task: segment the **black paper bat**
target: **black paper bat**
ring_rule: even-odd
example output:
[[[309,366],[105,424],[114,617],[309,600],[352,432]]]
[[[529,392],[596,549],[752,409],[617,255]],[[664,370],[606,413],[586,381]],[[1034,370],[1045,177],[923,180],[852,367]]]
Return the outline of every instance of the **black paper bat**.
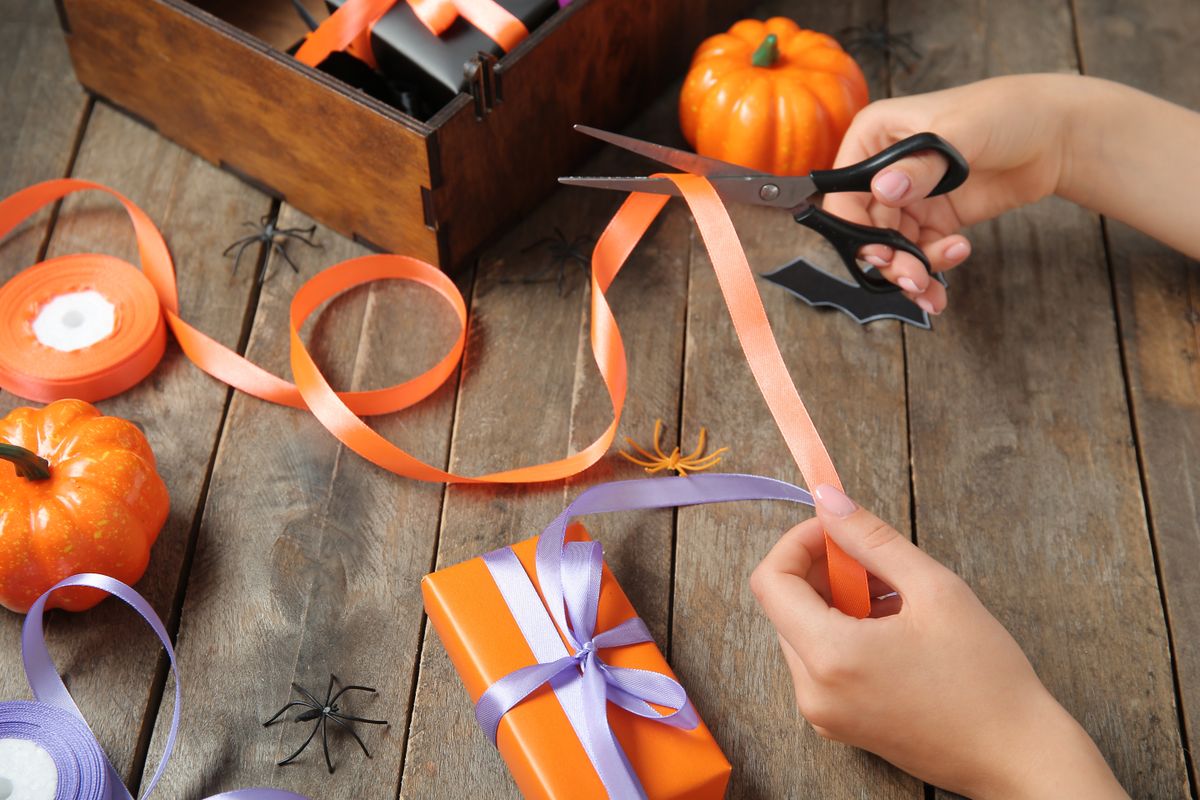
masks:
[[[928,314],[899,292],[879,293],[866,291],[856,284],[840,279],[817,268],[802,257],[772,272],[761,275],[767,280],[785,288],[810,306],[835,308],[849,315],[861,324],[886,319],[895,319],[923,329],[930,329],[931,325]]]

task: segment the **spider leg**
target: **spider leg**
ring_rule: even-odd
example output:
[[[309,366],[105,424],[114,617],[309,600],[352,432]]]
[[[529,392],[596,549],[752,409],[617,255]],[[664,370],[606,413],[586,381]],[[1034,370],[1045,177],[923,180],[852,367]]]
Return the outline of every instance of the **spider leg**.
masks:
[[[554,240],[550,237],[544,237],[523,248],[520,252],[525,253],[554,242]]]
[[[618,453],[632,463],[645,468],[650,469],[655,467],[661,462],[653,461],[646,461],[638,459],[623,451]]]
[[[660,459],[668,459],[669,457],[661,450],[660,440],[663,427],[662,419],[657,419],[655,424],[654,433],[654,444],[655,452]]]
[[[333,690],[337,679],[335,675],[331,673],[326,696],[325,706],[328,707],[332,705],[333,699]]]
[[[292,239],[300,241],[313,248],[318,248],[321,246],[311,238],[315,234],[316,224],[302,228],[287,228],[277,229],[277,234]]]
[[[721,448],[721,449],[701,459],[685,462],[688,469],[695,471],[701,471],[712,467],[721,462],[721,454],[727,451],[729,448]]]
[[[387,721],[383,720],[374,720],[336,712],[337,713],[331,713],[331,717],[336,717],[345,720],[370,724],[379,724],[386,725],[391,724]]]
[[[702,454],[705,448],[706,440],[706,429],[702,427],[699,435],[697,448],[691,453],[685,457],[688,460],[694,460]]]
[[[260,238],[255,234],[254,234],[240,238],[235,241],[224,250],[221,255],[224,257],[228,257],[233,250],[240,245],[258,240]]]
[[[331,760],[328,747],[328,733],[327,716],[323,716],[320,723],[322,730],[322,742],[324,755],[329,773],[334,774],[334,767]]]
[[[331,705],[339,699],[346,691],[353,690],[359,690],[371,693],[377,693],[375,689],[370,687],[355,685],[350,685],[342,687],[335,696],[334,694],[328,701],[327,705]]]
[[[626,443],[639,454],[648,460],[652,461],[656,460],[655,456],[643,449],[629,437],[625,437]]]
[[[242,243],[236,254],[234,267],[233,268],[233,274],[236,275],[240,264],[240,259],[247,248],[259,240],[255,237],[252,237]]]
[[[288,253],[282,242],[278,240],[272,240],[272,247],[274,251],[280,255],[286,263],[290,266],[294,273],[299,274],[300,270]]]
[[[590,274],[590,258],[583,254],[574,252],[568,254],[567,260],[576,263],[584,274],[586,276]]]
[[[280,719],[280,717],[292,707],[299,706],[311,707],[310,704],[304,701],[291,701],[272,717],[262,724],[264,727],[269,726]]]
[[[558,265],[558,270],[556,282],[557,286],[557,293],[560,298],[564,296],[565,268],[565,263],[559,260]]]
[[[277,762],[277,766],[283,766],[288,764],[301,754],[312,740],[321,724],[319,720],[314,726],[308,737],[300,747],[296,751],[286,758],[281,761]]]
[[[359,736],[350,725],[340,720],[335,716],[330,715],[329,719],[336,723],[350,733],[355,740],[360,746],[364,753],[368,758],[372,758],[371,754]]]
[[[321,702],[303,687],[296,683],[292,683],[292,687],[310,700],[314,707],[319,709],[324,708],[326,704]]]

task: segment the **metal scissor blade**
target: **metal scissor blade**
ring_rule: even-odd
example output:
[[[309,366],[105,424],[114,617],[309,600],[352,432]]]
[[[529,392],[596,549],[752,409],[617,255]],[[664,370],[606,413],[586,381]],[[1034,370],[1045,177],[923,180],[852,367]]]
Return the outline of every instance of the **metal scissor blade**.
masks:
[[[726,203],[744,203],[790,209],[798,208],[814,190],[811,179],[791,177],[784,178],[756,173],[749,175],[725,175],[705,176]],[[558,182],[567,185],[631,192],[637,192],[681,196],[678,188],[674,182],[664,178],[646,177],[561,177]]]
[[[677,186],[672,182],[663,178],[645,177],[559,177],[558,182],[565,185],[629,192],[637,192],[680,196]]]
[[[693,153],[582,125],[574,125],[576,131],[683,171],[698,175],[762,176],[760,172]]]

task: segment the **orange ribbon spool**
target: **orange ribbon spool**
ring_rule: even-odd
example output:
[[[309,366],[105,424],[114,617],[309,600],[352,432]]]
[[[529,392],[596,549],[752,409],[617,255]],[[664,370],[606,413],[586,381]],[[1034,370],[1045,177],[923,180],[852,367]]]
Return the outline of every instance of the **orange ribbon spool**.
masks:
[[[66,397],[89,399],[118,393],[133,387],[151,373],[164,353],[167,333],[154,289],[138,270],[120,259],[102,256],[69,256],[46,261],[17,275],[0,290],[0,388],[43,403]],[[114,333],[86,348],[64,351],[41,344],[33,332],[32,319],[54,297],[84,288],[101,294],[115,308]]]
[[[467,309],[459,290],[444,273],[424,261],[399,255],[370,255],[343,262],[320,272],[301,286],[290,305],[291,364],[295,385],[264,370],[186,323],[180,315],[173,262],[162,236],[145,213],[121,194],[97,183],[62,178],[34,185],[0,202],[0,238],[45,205],[75,191],[97,189],[120,200],[134,225],[142,270],[111,256],[82,254],[53,259],[29,268],[0,289],[0,312],[9,320],[0,331],[0,387],[31,399],[50,400],[69,395],[95,401],[123,391],[148,374],[163,354],[162,322],[169,326],[187,357],[208,374],[244,392],[275,403],[310,410],[339,441],[373,463],[407,478],[452,483],[527,483],[553,481],[576,475],[601,459],[615,438],[627,390],[626,354],[620,332],[604,293],[669,198],[661,195],[630,194],[604,230],[593,252],[590,337],[593,354],[613,407],[613,421],[594,442],[573,455],[551,462],[468,477],[451,473],[418,460],[370,429],[360,417],[395,412],[425,399],[453,374],[465,346]],[[452,307],[461,327],[448,353],[426,373],[394,387],[360,392],[336,392],[325,379],[298,334],[306,318],[329,299],[352,287],[383,279],[410,280],[432,288]],[[675,182],[692,210],[751,371],[808,485],[828,483],[842,485],[782,359],[743,251],[725,207],[708,180],[694,175],[665,175]],[[110,342],[88,348],[82,358],[72,360],[72,372],[53,373],[47,355],[28,332],[29,320],[45,298],[86,288],[105,294],[118,309],[118,324]],[[827,538],[830,580],[835,605],[846,613],[864,618],[870,610],[866,571]]]
[[[318,65],[333,52],[348,49],[373,67],[377,66],[370,45],[370,28],[400,0],[348,0],[306,37],[295,56],[300,62],[310,66]],[[508,52],[527,36],[529,31],[521,21],[493,0],[406,0],[417,17],[434,35],[440,35],[454,23],[460,15]]]

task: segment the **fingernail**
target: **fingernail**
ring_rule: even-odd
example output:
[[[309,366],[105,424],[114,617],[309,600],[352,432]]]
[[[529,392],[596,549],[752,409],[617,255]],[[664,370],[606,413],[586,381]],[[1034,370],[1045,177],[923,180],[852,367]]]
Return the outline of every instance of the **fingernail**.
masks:
[[[908,276],[898,278],[898,285],[903,289],[914,294],[919,292],[920,290],[916,283]]]
[[[829,484],[821,484],[814,489],[815,499],[823,508],[839,518],[847,517],[857,509],[856,504],[846,495],[834,486]]]
[[[878,268],[882,268],[888,266],[889,262],[882,258],[876,255],[868,255],[863,259],[870,264]]]
[[[890,170],[880,175],[874,182],[874,189],[886,199],[894,202],[901,200],[911,187],[911,182],[909,178],[904,172],[897,170]]]
[[[927,298],[918,298],[914,301],[922,310],[928,314],[935,315],[937,314],[932,303]]]
[[[958,242],[948,248],[945,252],[945,256],[948,260],[957,261],[966,257],[969,253],[969,247],[966,243]]]

